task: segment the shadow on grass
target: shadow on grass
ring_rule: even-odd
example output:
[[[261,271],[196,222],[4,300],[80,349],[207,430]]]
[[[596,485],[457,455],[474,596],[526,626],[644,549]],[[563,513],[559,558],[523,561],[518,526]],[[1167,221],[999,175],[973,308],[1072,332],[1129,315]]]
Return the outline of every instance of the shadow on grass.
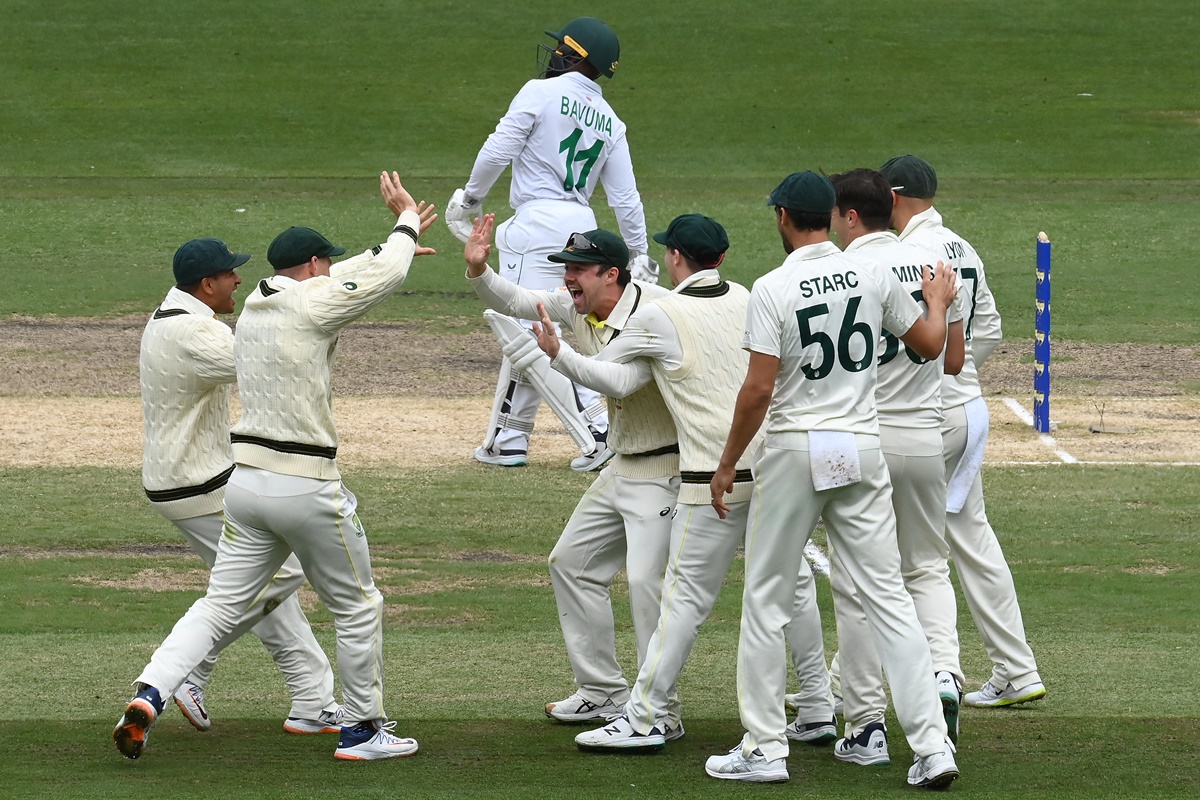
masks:
[[[580,754],[571,739],[580,729],[539,720],[419,721],[398,724],[398,733],[418,738],[422,750],[412,759],[362,763],[337,762],[332,758],[333,736],[287,736],[274,721],[221,719],[210,733],[198,734],[172,713],[154,731],[144,756],[134,763],[121,758],[108,739],[111,721],[0,723],[0,785],[6,798],[163,796],[175,798],[248,797],[274,798],[373,797],[673,797],[722,796],[747,791],[736,784],[713,781],[702,772],[705,757],[725,751],[739,740],[740,726],[735,720],[696,720],[687,723],[688,735],[659,754],[638,756]],[[1195,797],[1200,790],[1200,759],[1193,744],[1200,739],[1200,719],[1107,719],[1050,717],[1033,710],[967,713],[958,760],[964,775],[953,790],[974,797]],[[865,768],[836,763],[828,747],[793,746],[789,762],[792,779],[788,787],[808,794],[835,792],[840,799],[903,795],[910,752],[893,722],[890,767]]]

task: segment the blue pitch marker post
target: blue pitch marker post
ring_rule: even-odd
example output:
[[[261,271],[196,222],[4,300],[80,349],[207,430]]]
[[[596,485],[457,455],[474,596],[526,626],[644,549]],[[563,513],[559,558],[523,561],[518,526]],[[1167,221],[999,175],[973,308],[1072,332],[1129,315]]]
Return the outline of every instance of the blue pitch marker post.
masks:
[[[1045,434],[1050,433],[1050,405],[1051,383],[1050,360],[1051,302],[1051,244],[1045,232],[1039,232],[1037,239],[1035,313],[1035,362],[1033,414],[1035,431]]]

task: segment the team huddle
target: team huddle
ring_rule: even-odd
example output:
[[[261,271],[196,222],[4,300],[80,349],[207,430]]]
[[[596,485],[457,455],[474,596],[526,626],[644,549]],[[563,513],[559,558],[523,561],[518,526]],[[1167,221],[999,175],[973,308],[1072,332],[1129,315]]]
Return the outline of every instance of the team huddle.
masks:
[[[785,782],[790,742],[831,746],[836,759],[863,766],[889,764],[885,682],[914,759],[906,777],[910,785],[944,789],[958,777],[959,706],[998,707],[1037,700],[1047,693],[1028,644],[1011,574],[985,513],[980,472],[989,423],[977,371],[1001,338],[999,316],[975,249],[947,228],[932,204],[938,181],[931,165],[912,154],[830,176],[802,170],[785,177],[767,198],[787,258],[746,289],[720,274],[731,245],[723,225],[702,213],[683,214],[650,238],[624,128],[596,81],[617,71],[620,44],[608,25],[584,16],[551,33],[541,76],[522,87],[445,209],[445,223],[464,244],[465,273],[504,352],[489,422],[473,458],[496,467],[524,467],[538,406],[544,399],[581,449],[571,468],[598,472],[549,555],[550,576],[575,687],[544,710],[556,722],[597,726],[574,737],[582,752],[655,751],[686,735],[677,680],[740,547],[746,574],[736,669],[742,740],[704,765],[714,779]],[[283,673],[293,701],[283,727],[289,734],[337,734],[335,759],[362,760],[412,756],[419,744],[396,734],[383,708],[382,596],[372,580],[367,537],[337,466],[330,380],[340,331],[396,292],[416,257],[435,254],[419,240],[437,217],[432,206],[415,200],[394,172],[381,174],[381,194],[395,221],[385,242],[334,264],[346,251],[310,228],[290,227],[273,240],[266,256],[275,271],[247,296],[234,333],[215,315],[233,312],[244,256],[213,238],[190,240],[174,254],[174,286],[147,323],[139,356],[145,427],[144,488],[153,506],[175,524],[211,569],[208,591],[180,619],[140,675],[112,738],[126,758],[140,758],[152,727],[171,700],[200,731],[211,727],[203,695],[219,652],[247,630],[260,638]],[[994,669],[982,688],[964,695],[951,562]],[[803,551],[820,519],[827,533],[839,652],[827,663],[813,573]],[[609,586],[623,567],[627,571],[639,670],[631,683],[618,663]],[[294,594],[306,578],[334,617],[342,702],[335,699],[333,671]],[[510,165],[512,217],[498,225],[483,206],[494,183]],[[619,233],[599,229],[588,202],[599,181],[616,215]],[[243,413],[230,430],[229,386],[236,381]],[[663,247],[661,264],[650,257],[650,239]],[[790,667],[801,691],[785,695]]]

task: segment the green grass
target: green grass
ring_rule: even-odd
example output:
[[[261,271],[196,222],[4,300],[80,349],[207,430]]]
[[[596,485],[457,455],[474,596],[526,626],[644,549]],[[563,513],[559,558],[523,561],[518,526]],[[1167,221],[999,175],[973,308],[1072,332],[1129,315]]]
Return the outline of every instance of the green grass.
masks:
[[[359,470],[349,467],[346,476],[358,495],[388,605],[385,640],[387,707],[404,733],[418,737],[423,751],[410,762],[356,766],[330,759],[331,738],[291,738],[278,731],[287,691],[258,643],[244,638],[225,652],[209,693],[214,731],[197,735],[172,711],[156,729],[145,757],[135,764],[122,761],[106,738],[139,668],[198,591],[141,591],[135,576],[147,568],[193,580],[199,561],[185,554],[171,528],[142,503],[135,470],[6,469],[0,477],[0,502],[41,521],[0,554],[0,686],[1,783],[7,797],[126,796],[169,784],[171,796],[327,797],[351,786],[372,796],[400,783],[409,796],[583,797],[730,796],[744,790],[708,780],[701,770],[703,758],[730,746],[739,734],[734,679],[741,579],[738,561],[681,680],[688,736],[658,757],[629,758],[580,755],[570,743],[574,730],[545,721],[539,706],[569,690],[570,679],[543,560],[587,479],[561,470]],[[957,793],[973,797],[1188,797],[1200,789],[1200,696],[1192,666],[1200,655],[1200,616],[1193,598],[1200,563],[1200,483],[1190,468],[1057,467],[988,469],[989,514],[1014,569],[1029,636],[1051,694],[1028,709],[965,712]],[[872,771],[835,763],[828,752],[796,747],[789,761],[793,788],[832,787],[846,797],[902,796],[907,749],[893,719],[892,767]],[[990,667],[966,611],[960,618],[964,669],[972,686],[986,679]],[[632,663],[633,640],[623,585],[615,589],[619,644],[625,664]],[[330,615],[320,608],[310,615],[321,643],[334,644]],[[835,647],[827,583],[819,582],[829,648]]]
[[[1200,34],[1200,14],[1185,0],[1129,8],[1113,0],[1088,4],[1020,1],[993,6],[927,0],[907,6],[869,2],[851,14],[828,0],[793,9],[754,4],[612,2],[602,12],[621,35],[624,59],[606,94],[630,127],[630,142],[651,228],[660,229],[678,212],[700,210],[724,221],[732,237],[729,274],[748,283],[783,257],[763,199],[780,177],[796,169],[876,166],[897,152],[918,151],[937,166],[946,221],[979,247],[1011,336],[1027,336],[1032,326],[1033,240],[1040,229],[1055,241],[1055,336],[1097,342],[1190,343],[1190,267],[1200,259],[1200,244],[1184,234],[1198,213],[1200,125],[1195,101],[1192,44]],[[541,30],[575,13],[562,3],[527,3],[520,14],[492,3],[377,4],[369,8],[301,1],[282,15],[271,5],[153,0],[137,5],[101,0],[62,13],[53,5],[13,1],[0,37],[0,132],[6,147],[0,166],[0,228],[6,232],[0,315],[107,316],[148,311],[166,290],[172,251],[187,238],[213,234],[256,256],[244,271],[250,278],[266,274],[265,245],[287,224],[310,224],[353,251],[376,244],[388,225],[373,180],[380,168],[399,168],[414,192],[440,204],[465,180],[476,151],[531,68]],[[427,319],[476,316],[479,306],[461,281],[460,247],[440,226],[430,238],[441,254],[416,266],[402,296],[375,313],[377,318]],[[503,180],[489,199],[489,208],[507,214]],[[1153,290],[1139,279],[1150,268]]]

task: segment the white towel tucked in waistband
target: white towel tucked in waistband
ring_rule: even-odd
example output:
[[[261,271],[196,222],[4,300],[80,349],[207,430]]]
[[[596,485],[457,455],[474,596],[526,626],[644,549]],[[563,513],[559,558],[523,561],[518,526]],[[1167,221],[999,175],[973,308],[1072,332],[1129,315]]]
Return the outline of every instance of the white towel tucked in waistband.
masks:
[[[862,477],[860,459],[854,433],[831,431],[809,431],[808,436],[810,465],[814,489],[820,491],[849,485],[861,481]]]
[[[969,492],[981,468],[987,441],[989,426],[989,414],[986,402],[982,397],[976,397],[966,403],[963,407],[967,420],[967,439],[964,451],[947,483],[947,494],[946,509],[948,513],[958,513],[962,510]]]

